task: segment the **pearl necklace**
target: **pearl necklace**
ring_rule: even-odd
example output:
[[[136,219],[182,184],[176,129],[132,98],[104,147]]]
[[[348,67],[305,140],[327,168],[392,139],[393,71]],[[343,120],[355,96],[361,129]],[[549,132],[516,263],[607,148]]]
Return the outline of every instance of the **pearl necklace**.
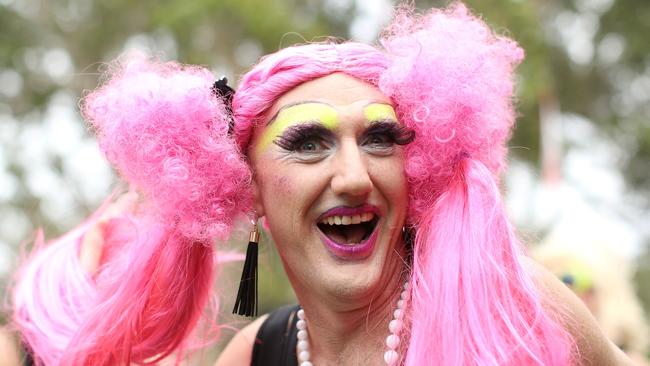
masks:
[[[408,300],[409,292],[409,285],[406,281],[396,305],[396,309],[393,313],[393,317],[389,324],[389,334],[385,341],[387,349],[384,354],[384,360],[386,365],[396,365],[399,359],[399,355],[397,349],[400,343],[400,339],[399,334],[403,326],[403,310],[405,302]],[[298,353],[298,359],[301,366],[314,366],[310,361],[310,347],[304,310],[302,308],[297,311],[298,320],[296,324],[298,344],[297,343]]]

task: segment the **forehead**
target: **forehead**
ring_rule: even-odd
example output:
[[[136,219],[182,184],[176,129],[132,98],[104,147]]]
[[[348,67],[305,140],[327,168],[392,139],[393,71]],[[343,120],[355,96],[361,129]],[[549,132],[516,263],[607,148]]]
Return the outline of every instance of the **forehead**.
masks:
[[[336,107],[347,107],[356,104],[365,105],[369,102],[392,104],[390,99],[381,92],[377,87],[345,74],[341,73],[335,73],[303,83],[278,98],[273,105],[265,115],[266,122],[275,115],[282,107],[307,101],[327,103]]]

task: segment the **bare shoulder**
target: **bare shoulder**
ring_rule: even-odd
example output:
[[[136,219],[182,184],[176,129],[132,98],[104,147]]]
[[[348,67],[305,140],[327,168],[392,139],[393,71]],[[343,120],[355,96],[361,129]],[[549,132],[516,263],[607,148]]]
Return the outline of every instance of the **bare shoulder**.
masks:
[[[551,311],[572,336],[576,344],[581,366],[607,366],[611,365],[632,366],[632,361],[617,347],[605,337],[595,319],[577,296],[551,273],[542,266],[529,258],[523,258],[524,266],[540,290],[545,307]]]
[[[252,351],[255,339],[259,329],[263,323],[268,318],[268,314],[265,314],[252,322],[242,329],[235,335],[221,354],[216,362],[215,366],[248,365],[250,365],[252,356]]]
[[[16,335],[11,333],[7,328],[0,327],[0,355],[2,355],[2,358],[0,358],[0,366],[13,366],[22,364],[20,359],[19,352],[19,347],[16,341]]]

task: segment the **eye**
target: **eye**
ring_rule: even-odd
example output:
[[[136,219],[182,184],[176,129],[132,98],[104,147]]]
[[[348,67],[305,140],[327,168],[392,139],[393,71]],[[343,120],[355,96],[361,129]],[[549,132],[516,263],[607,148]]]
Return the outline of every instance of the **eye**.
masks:
[[[400,125],[393,121],[379,121],[371,124],[366,130],[361,141],[362,146],[372,153],[383,155],[389,155],[394,151],[395,145],[405,145],[411,142],[414,138],[414,131]]]
[[[386,134],[378,133],[374,133],[369,135],[368,136],[364,142],[365,145],[378,145],[387,147],[393,145],[394,141],[392,137]]]
[[[326,149],[327,147],[323,142],[316,138],[311,137],[304,140],[296,142],[294,149],[294,151],[304,153],[314,153],[319,152]]]
[[[329,151],[332,145],[333,137],[331,132],[321,125],[317,123],[312,123],[290,127],[282,135],[277,137],[273,142],[287,153],[301,160],[313,161],[322,157]]]

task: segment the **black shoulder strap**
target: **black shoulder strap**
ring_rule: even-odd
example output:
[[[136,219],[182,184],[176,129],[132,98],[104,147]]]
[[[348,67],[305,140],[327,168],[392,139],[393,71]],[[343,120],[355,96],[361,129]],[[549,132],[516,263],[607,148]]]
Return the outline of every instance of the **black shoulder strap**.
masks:
[[[298,366],[296,356],[297,334],[296,328],[298,305],[289,305],[273,311],[260,327],[257,334],[253,349],[251,366]]]
[[[22,348],[24,356],[23,362],[23,366],[34,366],[35,364],[33,358],[32,353],[30,349],[27,345],[26,343],[22,343]]]

